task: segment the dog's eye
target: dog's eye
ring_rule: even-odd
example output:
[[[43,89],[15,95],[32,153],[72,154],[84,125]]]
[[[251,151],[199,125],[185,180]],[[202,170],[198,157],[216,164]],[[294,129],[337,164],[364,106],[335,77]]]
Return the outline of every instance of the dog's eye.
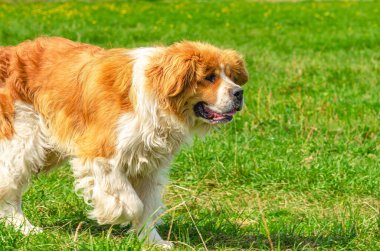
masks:
[[[206,76],[205,80],[210,81],[208,82],[214,83],[216,78],[216,75],[215,74],[211,74],[207,76]]]

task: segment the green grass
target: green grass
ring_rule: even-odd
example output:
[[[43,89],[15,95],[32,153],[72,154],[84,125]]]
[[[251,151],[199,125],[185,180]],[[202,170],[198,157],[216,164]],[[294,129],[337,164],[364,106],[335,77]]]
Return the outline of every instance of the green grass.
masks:
[[[154,1],[144,2],[132,1],[128,3],[60,3],[0,4],[0,45],[12,45],[40,35],[59,36],[108,47],[132,47],[170,43],[181,40],[201,40],[223,47],[236,49],[245,55],[251,78],[246,88],[246,109],[230,124],[222,127],[203,140],[196,139],[192,147],[185,147],[172,165],[171,182],[165,195],[165,201],[170,211],[164,217],[166,223],[160,227],[160,232],[176,242],[176,249],[238,249],[269,250],[272,243],[275,250],[380,250],[380,28],[380,2],[339,2],[259,3],[252,1],[189,1],[167,2]],[[73,193],[73,179],[68,165],[46,175],[39,176],[25,196],[23,209],[33,223],[46,229],[43,234],[25,237],[9,228],[0,225],[0,250],[141,250],[135,236],[127,233],[129,228],[101,226],[86,218],[87,205]]]

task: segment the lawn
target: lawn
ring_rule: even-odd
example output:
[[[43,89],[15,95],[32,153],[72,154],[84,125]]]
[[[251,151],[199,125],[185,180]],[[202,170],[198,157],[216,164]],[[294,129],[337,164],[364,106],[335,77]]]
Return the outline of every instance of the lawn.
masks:
[[[164,216],[165,223],[160,228],[160,232],[175,242],[176,249],[267,250],[380,250],[380,9],[380,2],[299,2],[295,3],[242,1],[133,1],[114,3],[101,2],[91,3],[23,3],[19,1],[14,4],[0,4],[0,45],[13,45],[40,35],[58,36],[108,47],[133,47],[163,44],[167,45],[179,40],[195,40],[206,41],[225,48],[234,48],[245,56],[251,79],[245,88],[245,109],[233,122],[220,128],[204,139],[196,139],[191,146],[185,147],[172,163],[171,180],[164,197],[169,210]],[[141,246],[134,235],[128,233],[129,227],[101,226],[86,218],[87,205],[73,191],[73,180],[70,167],[66,165],[48,174],[38,176],[24,197],[23,209],[33,224],[44,228],[43,234],[26,237],[0,224],[0,250],[140,250]]]

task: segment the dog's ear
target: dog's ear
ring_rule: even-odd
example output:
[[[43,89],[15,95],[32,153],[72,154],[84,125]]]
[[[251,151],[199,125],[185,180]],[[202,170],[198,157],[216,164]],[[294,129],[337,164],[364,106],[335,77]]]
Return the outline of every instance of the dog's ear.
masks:
[[[248,71],[247,71],[243,57],[235,51],[233,50],[225,50],[225,56],[226,56],[229,63],[230,70],[232,79],[235,83],[239,85],[243,85],[248,82]]]
[[[163,92],[165,96],[170,97],[175,97],[181,93],[187,87],[193,82],[195,78],[196,68],[196,63],[194,59],[188,58],[176,58],[169,64],[164,67],[164,71],[165,79],[163,88]]]
[[[177,96],[194,81],[196,81],[196,74],[199,57],[196,50],[191,46],[189,46],[185,43],[179,43],[171,46],[157,59],[156,60],[147,71],[147,77],[154,80],[157,89],[160,93],[159,94],[166,98],[172,98]]]

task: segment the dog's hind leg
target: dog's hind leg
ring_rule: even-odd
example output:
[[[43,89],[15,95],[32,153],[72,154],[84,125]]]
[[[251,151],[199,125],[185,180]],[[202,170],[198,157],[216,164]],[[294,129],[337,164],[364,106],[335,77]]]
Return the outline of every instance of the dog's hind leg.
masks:
[[[33,173],[37,166],[42,165],[44,157],[45,151],[44,145],[42,141],[40,123],[38,114],[28,105],[21,103],[16,104],[15,123],[15,133],[11,139],[0,140],[0,217],[4,219],[6,225],[12,225],[25,234],[33,232],[40,232],[40,228],[35,228],[26,218],[23,213],[21,207],[21,202],[22,194],[26,189]]]
[[[4,221],[6,225],[11,225],[21,232],[26,235],[30,233],[36,233],[41,232],[41,229],[33,226],[24,215],[21,206],[21,197],[23,191],[27,185],[27,180],[28,178],[26,173],[21,172],[17,174],[24,177],[23,178],[17,179],[11,179],[15,177],[13,177],[7,182],[1,184],[0,191],[0,216]],[[13,175],[3,170],[0,176],[1,180],[10,178]],[[6,167],[7,169],[10,167]]]

